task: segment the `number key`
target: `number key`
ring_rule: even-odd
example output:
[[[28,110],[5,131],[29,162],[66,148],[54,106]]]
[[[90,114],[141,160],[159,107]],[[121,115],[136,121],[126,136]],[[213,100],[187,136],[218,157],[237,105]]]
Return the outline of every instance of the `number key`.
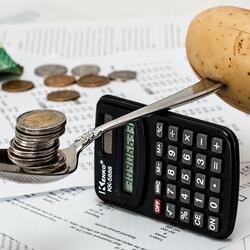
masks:
[[[191,165],[192,163],[192,151],[184,149],[183,148],[182,155],[182,163],[187,165]]]
[[[182,203],[189,204],[190,202],[190,190],[183,188],[181,188],[180,193],[180,200]]]
[[[199,154],[199,152],[196,156],[196,167],[201,169],[205,169],[206,167],[206,155],[203,154]]]
[[[191,171],[186,169],[182,169],[181,172],[181,182],[185,184],[190,185],[191,183]]]
[[[172,184],[167,184],[167,191],[166,189],[167,198],[174,199],[176,199],[176,186]]]
[[[173,165],[167,165],[167,178],[172,180],[176,180],[177,174],[177,167]]]
[[[204,208],[205,196],[204,194],[197,192],[195,192],[194,199],[194,206],[201,208]]]
[[[195,175],[195,186],[198,188],[205,189],[206,177],[206,175],[198,173]]]
[[[177,151],[178,151],[177,147],[170,145],[168,147],[168,159],[173,161],[177,161]]]

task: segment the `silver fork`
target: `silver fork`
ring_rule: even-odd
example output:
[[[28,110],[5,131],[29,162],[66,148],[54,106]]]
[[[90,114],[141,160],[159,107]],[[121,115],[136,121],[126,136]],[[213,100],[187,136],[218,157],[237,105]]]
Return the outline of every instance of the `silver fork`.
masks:
[[[33,172],[31,173],[26,173],[18,166],[12,163],[8,158],[7,149],[0,149],[0,177],[17,182],[49,182],[58,180],[71,174],[77,169],[79,155],[82,150],[103,134],[108,131],[121,126],[128,122],[151,114],[164,109],[172,109],[203,97],[215,92],[221,91],[224,86],[222,83],[214,82],[208,79],[203,79],[203,80],[174,94],[151,104],[143,107],[97,127],[90,130],[79,137],[67,148],[61,150],[66,158],[66,162],[65,169],[56,171],[52,173],[45,173],[41,174]]]

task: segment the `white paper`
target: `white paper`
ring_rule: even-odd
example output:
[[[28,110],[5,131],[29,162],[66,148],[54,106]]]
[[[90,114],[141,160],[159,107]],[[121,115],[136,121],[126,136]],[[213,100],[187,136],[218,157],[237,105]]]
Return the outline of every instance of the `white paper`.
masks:
[[[82,188],[74,188],[55,192],[51,192],[42,196],[38,195],[28,196],[21,198],[14,199],[1,203],[0,212],[1,229],[5,234],[9,234],[21,241],[33,246],[36,249],[46,250],[63,249],[79,250],[87,247],[88,250],[102,249],[103,250],[133,250],[137,249],[144,250],[150,250],[154,249],[161,250],[175,250],[186,249],[184,250],[217,249],[222,248],[231,244],[234,244],[247,232],[243,230],[250,230],[249,222],[250,216],[247,207],[239,206],[238,220],[242,223],[238,223],[233,234],[226,240],[218,240],[175,227],[169,224],[160,222],[115,206],[106,204],[99,200],[95,194],[93,188],[85,190]],[[249,208],[250,203],[246,204]]]
[[[166,18],[124,21],[119,21],[115,20],[111,21],[95,22],[97,21],[87,22],[57,23],[50,22],[46,23],[38,23],[22,25],[1,25],[0,36],[0,41],[6,46],[10,47],[39,56],[60,56],[66,58],[80,59],[84,60],[86,56],[89,57],[112,55],[128,52],[143,51],[155,51],[165,49],[172,49],[179,48],[184,46],[185,37],[189,19],[180,17],[178,18]]]
[[[0,233],[0,249],[5,250],[34,250],[34,248],[31,248],[29,247],[25,244],[8,235],[4,234],[5,233]]]

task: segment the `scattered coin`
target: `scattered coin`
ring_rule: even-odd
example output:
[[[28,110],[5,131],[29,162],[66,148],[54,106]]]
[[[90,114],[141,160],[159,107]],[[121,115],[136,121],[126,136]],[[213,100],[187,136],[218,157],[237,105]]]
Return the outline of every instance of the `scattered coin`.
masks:
[[[80,96],[79,92],[72,90],[64,90],[60,91],[56,91],[52,92],[49,94],[48,94],[47,98],[49,101],[60,102],[64,102],[68,101],[77,100]]]
[[[115,71],[111,72],[108,76],[110,79],[115,80],[126,81],[136,79],[137,73],[134,71],[124,70],[120,70],[122,71]]]
[[[27,91],[33,88],[34,88],[34,84],[30,81],[22,80],[9,80],[11,81],[7,81],[2,84],[2,90],[6,91],[7,92],[22,92]]]
[[[57,64],[48,64],[46,65],[42,65],[38,67],[35,69],[35,73],[37,76],[46,77],[54,75],[65,74],[67,72],[67,68],[65,66]]]
[[[81,77],[77,82],[77,84],[83,87],[97,87],[105,85],[109,83],[109,79],[107,77],[98,75],[89,75],[87,76]]]
[[[76,82],[76,78],[74,76],[70,75],[67,75],[61,74],[59,75],[55,75],[46,77],[44,81],[44,84],[50,87],[63,87],[71,85],[75,83]]]
[[[100,67],[96,65],[87,64],[85,65],[81,65],[77,66],[72,69],[72,74],[78,77],[81,77],[89,75],[98,75],[100,71]]]

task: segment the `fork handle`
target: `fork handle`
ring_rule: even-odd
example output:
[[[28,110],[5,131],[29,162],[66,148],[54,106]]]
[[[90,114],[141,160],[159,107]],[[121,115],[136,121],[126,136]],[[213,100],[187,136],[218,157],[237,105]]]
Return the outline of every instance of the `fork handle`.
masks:
[[[198,99],[218,91],[222,89],[224,85],[218,82],[214,82],[208,79],[204,79],[199,82],[176,93],[172,95],[141,108],[124,115],[113,120],[88,131],[88,132],[84,134],[77,140],[81,142],[80,152],[82,150],[96,139],[106,132],[115,128],[122,126],[128,122],[142,117],[164,109],[169,109],[178,107],[187,103]]]

